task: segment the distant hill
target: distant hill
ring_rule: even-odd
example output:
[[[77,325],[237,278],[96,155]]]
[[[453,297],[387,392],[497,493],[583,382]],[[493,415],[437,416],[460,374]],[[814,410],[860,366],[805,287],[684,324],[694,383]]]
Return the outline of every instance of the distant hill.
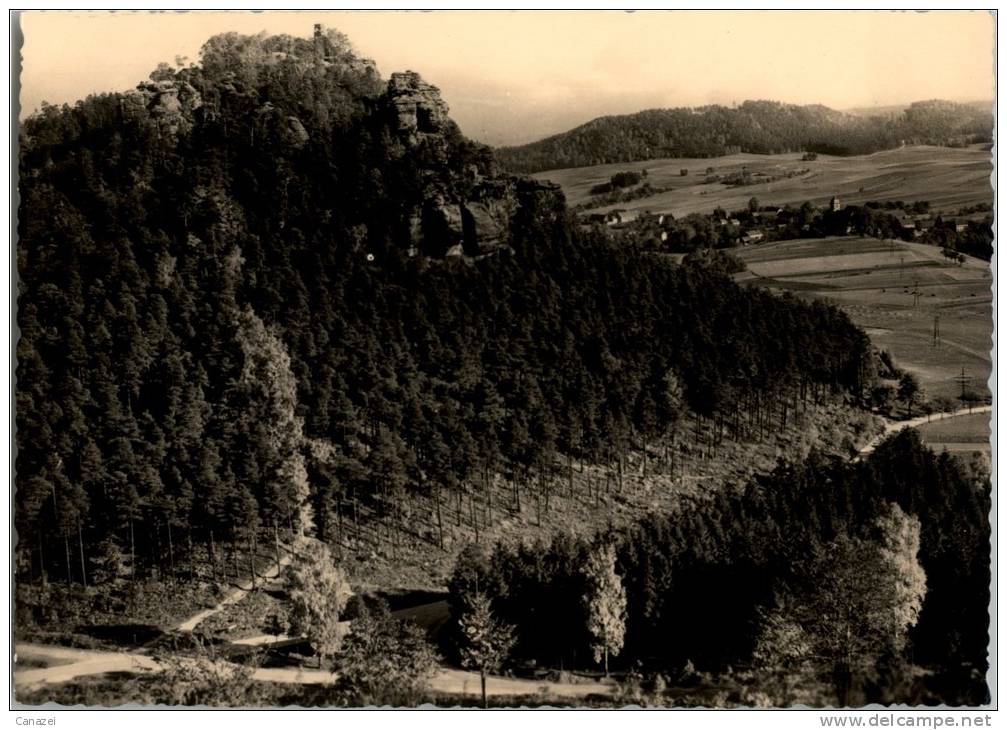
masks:
[[[854,107],[841,110],[850,115],[867,117],[874,116],[900,116],[906,109],[906,104],[892,104],[890,105],[881,105]],[[988,112],[992,109],[994,102],[990,100],[973,101],[961,102],[961,106],[973,108],[978,111],[983,111]]]
[[[842,112],[819,105],[799,106],[770,101],[748,101],[735,108],[720,106],[648,110],[629,115],[601,117],[567,132],[522,146],[498,148],[495,155],[503,166],[512,171],[530,173],[546,170],[673,157],[713,157],[743,152],[762,154],[809,151],[838,155],[864,154],[911,144],[958,146],[991,140],[993,121],[991,112],[976,105],[934,100],[917,102],[895,115],[882,113],[868,116]]]

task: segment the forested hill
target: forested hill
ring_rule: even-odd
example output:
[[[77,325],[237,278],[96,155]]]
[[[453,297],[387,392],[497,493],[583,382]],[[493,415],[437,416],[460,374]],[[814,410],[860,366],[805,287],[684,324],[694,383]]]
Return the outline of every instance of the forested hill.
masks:
[[[731,410],[754,390],[859,392],[871,364],[867,337],[835,309],[737,287],[714,268],[698,264],[678,267],[577,230],[556,188],[498,174],[490,151],[461,137],[436,89],[412,73],[395,74],[387,82],[334,31],[307,39],[226,34],[207,42],[199,65],[159,69],[133,93],[93,96],[71,108],[48,107],[23,123],[20,140],[16,523],[20,574],[96,580],[125,554],[138,575],[166,562],[165,544],[180,551],[179,531],[198,542],[255,539],[256,531],[276,525],[331,535],[334,504],[348,497],[405,520],[404,496],[465,490],[491,472],[519,482],[548,473],[557,452],[609,463],[627,449],[631,434],[661,433],[686,406],[707,415]]]
[[[864,154],[911,144],[953,146],[992,141],[993,113],[974,105],[935,100],[913,103],[900,114],[867,116],[843,113],[820,105],[798,106],[769,101],[747,101],[737,107],[711,106],[696,108],[654,109],[629,115],[600,117],[570,131],[527,145],[497,149],[497,156],[504,167],[515,172],[532,173],[546,170],[663,158],[699,158],[721,156],[742,152],[764,154],[804,151],[838,155]]]

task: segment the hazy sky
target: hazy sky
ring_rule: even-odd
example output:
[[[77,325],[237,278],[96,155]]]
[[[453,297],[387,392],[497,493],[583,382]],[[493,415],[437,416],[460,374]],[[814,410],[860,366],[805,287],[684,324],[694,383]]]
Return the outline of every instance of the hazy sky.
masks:
[[[23,116],[37,109],[41,102],[70,103],[90,93],[131,89],[162,61],[173,61],[177,54],[196,61],[201,44],[211,35],[225,31],[282,33],[309,36],[316,21],[345,32],[361,55],[375,60],[382,75],[411,68],[439,87],[465,134],[491,144],[521,143],[565,130],[598,116],[632,112],[647,108],[740,102],[746,99],[772,99],[795,103],[822,103],[835,108],[898,104],[924,99],[980,100],[994,98],[993,18],[986,12],[729,12],[725,11],[637,12],[327,12],[141,12],[91,13],[35,12],[22,15],[24,39],[21,100]]]

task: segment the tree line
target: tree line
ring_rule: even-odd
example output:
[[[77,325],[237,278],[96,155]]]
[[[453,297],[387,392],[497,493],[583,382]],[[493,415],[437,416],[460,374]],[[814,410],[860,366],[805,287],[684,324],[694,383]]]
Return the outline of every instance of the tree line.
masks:
[[[819,704],[909,701],[906,665],[917,664],[935,672],[934,695],[951,704],[982,702],[988,696],[984,678],[987,665],[989,580],[990,488],[987,475],[972,470],[955,457],[930,451],[913,430],[888,438],[866,462],[852,463],[814,455],[802,464],[781,463],[773,473],[754,477],[748,484],[685,503],[671,514],[647,516],[626,529],[613,529],[587,541],[559,533],[548,543],[501,543],[489,550],[473,547],[461,553],[451,581],[451,599],[456,615],[462,615],[471,594],[487,595],[497,619],[515,627],[514,661],[533,660],[548,667],[585,670],[600,664],[599,641],[610,650],[619,669],[675,676],[684,670],[723,673],[733,668],[755,674],[775,705],[807,700]],[[596,586],[610,573],[620,587],[600,594]],[[795,684],[815,692],[802,698],[792,694]],[[616,618],[600,631],[599,614]]]
[[[633,114],[601,117],[569,131],[524,146],[497,148],[496,155],[505,168],[521,173],[666,158],[705,158],[741,153],[772,154],[803,151],[834,155],[858,155],[896,148],[905,143],[956,146],[992,141],[993,120],[989,109],[937,100],[915,102],[898,115],[863,116],[847,114],[819,105],[799,106],[770,101],[747,101],[734,108],[716,105],[695,108],[655,109]]]

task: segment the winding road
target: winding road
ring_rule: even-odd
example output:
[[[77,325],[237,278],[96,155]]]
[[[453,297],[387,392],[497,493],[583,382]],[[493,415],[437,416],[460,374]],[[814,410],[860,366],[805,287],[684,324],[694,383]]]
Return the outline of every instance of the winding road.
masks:
[[[142,674],[161,671],[163,667],[152,657],[146,653],[85,649],[21,642],[15,646],[15,690],[58,684],[85,677],[116,673]],[[581,698],[591,695],[612,693],[615,685],[589,681],[579,684],[550,682],[491,676],[487,678],[487,694],[491,696],[513,696],[547,694],[554,697]],[[328,671],[319,669],[281,667],[256,669],[251,677],[257,681],[296,684],[326,684],[335,681],[336,675]],[[430,685],[434,691],[448,694],[475,695],[480,692],[480,678],[477,673],[443,667],[431,678]],[[204,620],[227,607],[237,603],[250,594],[252,587],[250,581],[240,585],[213,608],[201,611],[175,626],[175,630],[190,633]],[[401,618],[423,618],[427,621],[442,619],[447,612],[447,604],[444,600],[395,612]],[[239,640],[233,643],[252,645],[268,644],[286,638],[263,635]],[[275,566],[260,577],[263,583],[279,576]],[[290,563],[293,553],[289,552],[280,560],[280,569]],[[22,669],[17,667],[19,661],[30,665]],[[46,664],[36,668],[30,664]]]
[[[915,428],[926,424],[961,416],[986,413],[992,412],[992,405],[985,405],[971,408],[965,408],[955,411],[936,413],[928,415],[923,415],[912,419],[895,421],[886,419],[884,431],[873,438],[859,450],[855,460],[859,460],[873,452],[879,443],[892,434],[907,428]]]

